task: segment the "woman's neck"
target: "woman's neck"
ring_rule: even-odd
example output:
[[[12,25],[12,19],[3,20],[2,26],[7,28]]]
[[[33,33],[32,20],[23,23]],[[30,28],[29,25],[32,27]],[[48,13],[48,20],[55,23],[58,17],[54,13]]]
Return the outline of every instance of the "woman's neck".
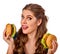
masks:
[[[35,35],[36,37],[36,33],[37,31],[36,30],[28,34],[28,41],[31,41],[29,42],[34,41],[36,40],[36,39]]]

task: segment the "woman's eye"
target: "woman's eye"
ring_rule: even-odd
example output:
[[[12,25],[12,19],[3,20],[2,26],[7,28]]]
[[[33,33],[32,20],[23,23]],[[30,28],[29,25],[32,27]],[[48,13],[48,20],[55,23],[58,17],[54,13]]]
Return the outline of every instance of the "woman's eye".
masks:
[[[28,20],[31,20],[33,18],[29,17],[28,16]]]

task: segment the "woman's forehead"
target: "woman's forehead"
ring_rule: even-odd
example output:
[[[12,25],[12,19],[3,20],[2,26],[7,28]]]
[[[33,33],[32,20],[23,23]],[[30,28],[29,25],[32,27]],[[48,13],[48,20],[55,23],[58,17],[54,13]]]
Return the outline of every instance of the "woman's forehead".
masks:
[[[22,13],[23,17],[25,15],[31,16],[34,16],[33,12],[29,10],[23,10]]]

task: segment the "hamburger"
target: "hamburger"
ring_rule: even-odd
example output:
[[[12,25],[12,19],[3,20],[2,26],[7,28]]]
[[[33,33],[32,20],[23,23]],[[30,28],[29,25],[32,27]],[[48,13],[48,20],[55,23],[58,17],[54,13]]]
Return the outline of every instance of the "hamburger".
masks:
[[[8,23],[7,25],[6,23],[6,36],[9,36],[14,37],[16,33],[16,26],[13,24]]]
[[[42,39],[41,42],[44,47],[44,48],[48,48],[52,49],[52,42],[53,40],[57,41],[57,39],[55,35],[49,33],[45,33],[47,34],[44,34]]]

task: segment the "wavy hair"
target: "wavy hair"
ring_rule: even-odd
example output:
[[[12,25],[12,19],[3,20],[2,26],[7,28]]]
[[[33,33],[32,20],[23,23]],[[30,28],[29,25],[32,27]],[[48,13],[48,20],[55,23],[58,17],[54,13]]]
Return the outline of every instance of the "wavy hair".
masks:
[[[36,36],[38,38],[35,44],[36,44],[36,48],[37,47],[34,53],[35,54],[47,54],[47,50],[45,49],[44,48],[42,44],[41,45],[41,40],[43,36],[47,31],[46,25],[48,20],[45,14],[45,10],[42,8],[43,7],[37,4],[34,4],[30,3],[32,4],[28,4],[23,8],[22,12],[23,10],[27,10],[32,11],[32,12],[37,19],[42,19],[42,23],[41,23],[39,27],[38,25]],[[23,34],[22,29],[21,27],[17,33],[17,36],[15,40],[14,39],[15,47],[15,48],[13,52],[15,53],[13,54],[25,54],[24,49],[24,47],[26,43],[28,40],[27,34]]]

